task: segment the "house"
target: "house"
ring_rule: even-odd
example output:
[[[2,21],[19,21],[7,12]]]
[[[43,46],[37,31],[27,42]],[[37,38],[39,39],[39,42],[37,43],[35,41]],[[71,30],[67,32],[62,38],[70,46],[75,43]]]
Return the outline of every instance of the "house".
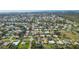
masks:
[[[50,37],[52,36],[49,34],[45,36]]]
[[[0,44],[4,43],[2,42],[4,41],[0,40]]]
[[[13,45],[18,45],[20,41],[20,40],[13,42]]]
[[[78,42],[74,42],[74,45],[79,45],[79,43]]]
[[[18,38],[20,37],[17,35],[13,37]]]
[[[0,34],[4,33],[0,31]]]
[[[53,37],[57,38],[58,36],[57,35],[53,35]]]
[[[63,41],[59,40],[55,43],[60,44],[64,44]]]
[[[30,41],[34,40],[32,36],[30,39]]]
[[[48,40],[49,44],[55,44],[55,41],[53,40],[49,41]]]
[[[43,43],[45,44],[49,43],[48,42],[47,38],[43,38]]]
[[[2,39],[5,39],[6,37],[7,36],[3,36]]]
[[[45,35],[43,34],[41,34],[40,37],[45,37]]]
[[[5,46],[9,45],[9,42],[5,42],[4,41],[3,46]]]
[[[21,42],[22,45],[26,44],[24,43],[26,42]]]
[[[63,42],[65,44],[71,44],[70,39],[64,39]]]

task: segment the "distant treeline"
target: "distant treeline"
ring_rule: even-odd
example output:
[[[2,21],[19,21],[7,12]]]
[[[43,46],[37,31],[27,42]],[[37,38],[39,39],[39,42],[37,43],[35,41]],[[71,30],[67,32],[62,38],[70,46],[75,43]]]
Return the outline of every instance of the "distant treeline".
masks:
[[[59,15],[58,13],[58,17],[59,16],[72,21],[74,22],[78,22],[79,24],[79,14],[61,14]]]

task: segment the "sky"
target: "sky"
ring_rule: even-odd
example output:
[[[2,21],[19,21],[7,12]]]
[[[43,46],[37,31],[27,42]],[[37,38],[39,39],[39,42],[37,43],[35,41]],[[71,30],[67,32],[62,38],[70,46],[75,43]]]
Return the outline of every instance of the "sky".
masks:
[[[75,10],[73,9],[78,10],[79,10],[78,6],[79,8],[79,1],[78,3],[79,0],[0,0],[0,11],[3,12],[2,9],[3,11],[4,9],[7,13],[8,11],[5,10],[7,10],[11,11],[9,10],[58,10],[56,9],[60,10],[64,10],[62,9],[67,10]]]
[[[26,12],[24,11],[30,12],[30,10],[34,12],[35,9],[35,11],[42,10],[79,10],[78,6],[79,8],[79,4],[78,0],[0,0],[0,12],[16,12],[14,11],[18,12],[21,11],[22,12]]]

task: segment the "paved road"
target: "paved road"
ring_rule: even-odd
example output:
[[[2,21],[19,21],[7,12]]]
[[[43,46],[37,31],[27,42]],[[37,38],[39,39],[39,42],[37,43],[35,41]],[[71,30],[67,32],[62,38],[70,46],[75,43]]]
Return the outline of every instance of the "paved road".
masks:
[[[29,46],[30,44],[29,48],[30,50],[32,46],[32,42],[33,38],[31,35],[30,40]]]
[[[13,42],[12,38],[14,37],[12,35],[9,40],[11,41],[9,42]]]

